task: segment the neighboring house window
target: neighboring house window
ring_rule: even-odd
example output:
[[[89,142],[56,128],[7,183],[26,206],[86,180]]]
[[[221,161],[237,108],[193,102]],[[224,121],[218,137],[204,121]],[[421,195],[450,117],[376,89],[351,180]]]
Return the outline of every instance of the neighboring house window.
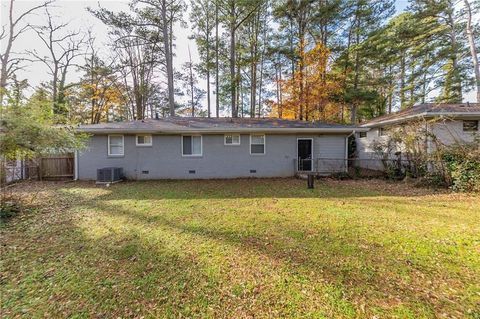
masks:
[[[265,135],[263,134],[252,134],[250,137],[250,154],[259,155],[265,154]]]
[[[201,156],[202,154],[202,136],[196,135],[186,135],[182,136],[182,155],[185,156]]]
[[[468,132],[474,132],[478,131],[478,126],[479,121],[475,120],[464,120],[463,123],[463,131]]]
[[[367,136],[367,132],[360,132],[359,135],[360,138],[366,138]]]
[[[381,127],[378,132],[379,132],[379,136],[386,136],[387,134],[387,130],[385,128]]]
[[[142,135],[136,135],[136,146],[152,146],[152,135],[144,134],[140,134]]]
[[[224,137],[224,144],[227,145],[240,145],[240,135],[238,134],[226,134]]]
[[[108,135],[108,155],[111,156],[123,156],[124,154],[124,136],[122,135]]]

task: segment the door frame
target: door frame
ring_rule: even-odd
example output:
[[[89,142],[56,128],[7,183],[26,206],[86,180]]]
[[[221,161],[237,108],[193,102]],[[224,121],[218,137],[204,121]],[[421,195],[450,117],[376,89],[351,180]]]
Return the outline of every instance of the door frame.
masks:
[[[296,151],[297,167],[297,171],[299,171],[299,164],[300,164],[298,160],[299,159],[298,148],[298,142],[301,140],[310,140],[311,142],[311,170],[308,171],[314,171],[314,164],[313,160],[314,148],[314,138],[312,137],[297,137],[296,146]],[[304,169],[303,171],[305,171]]]

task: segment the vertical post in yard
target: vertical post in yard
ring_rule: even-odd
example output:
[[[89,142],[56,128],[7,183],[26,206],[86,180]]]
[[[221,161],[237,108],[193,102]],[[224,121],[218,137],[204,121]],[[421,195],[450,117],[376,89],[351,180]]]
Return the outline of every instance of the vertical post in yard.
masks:
[[[307,177],[308,189],[314,189],[314,175],[312,174],[308,174]]]
[[[42,174],[43,168],[42,169],[43,164],[42,166],[43,162],[43,158],[40,158],[38,169],[38,177],[39,181],[42,181]]]

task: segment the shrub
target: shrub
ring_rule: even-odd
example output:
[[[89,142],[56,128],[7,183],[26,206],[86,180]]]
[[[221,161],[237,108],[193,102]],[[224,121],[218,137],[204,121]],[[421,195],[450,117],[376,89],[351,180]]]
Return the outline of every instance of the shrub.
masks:
[[[446,163],[446,166],[451,176],[452,182],[452,190],[459,191],[480,192],[480,145],[477,140],[473,143],[464,145],[453,145],[442,150],[443,159]]]
[[[2,198],[2,200],[0,204],[0,224],[4,223],[8,219],[15,216],[20,210],[20,208],[16,201],[15,202],[12,198],[6,199],[7,198]]]

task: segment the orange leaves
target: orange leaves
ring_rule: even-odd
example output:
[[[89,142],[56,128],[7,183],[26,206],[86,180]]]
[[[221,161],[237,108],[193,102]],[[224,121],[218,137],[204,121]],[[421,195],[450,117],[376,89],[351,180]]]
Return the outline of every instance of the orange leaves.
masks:
[[[283,96],[282,102],[273,103],[272,108],[274,114],[280,117],[290,119],[313,120],[333,121],[338,119],[340,107],[334,101],[334,96],[340,93],[341,87],[340,83],[336,77],[328,70],[328,60],[331,52],[322,44],[318,44],[308,52],[304,50],[303,42],[301,42],[298,51],[298,63],[294,74],[288,79],[279,81],[281,92]]]

